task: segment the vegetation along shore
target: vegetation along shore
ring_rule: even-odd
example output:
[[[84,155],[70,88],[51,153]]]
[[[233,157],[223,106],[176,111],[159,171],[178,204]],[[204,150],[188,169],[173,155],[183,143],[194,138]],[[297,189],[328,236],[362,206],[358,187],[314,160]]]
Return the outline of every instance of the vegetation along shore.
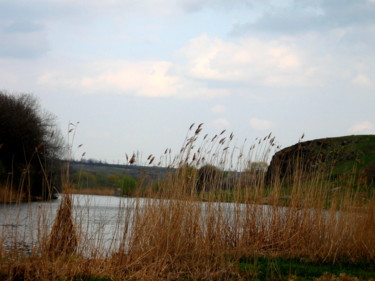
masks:
[[[111,165],[85,161],[73,162],[58,156],[58,150],[47,151],[52,131],[43,131],[42,138],[32,144],[25,164],[19,159],[18,173],[9,171],[7,156],[10,152],[6,136],[1,136],[1,174],[2,214],[0,224],[0,280],[375,280],[375,195],[373,172],[375,149],[375,136],[351,136],[305,142],[301,140],[294,146],[280,150],[271,134],[235,149],[233,143],[233,134],[224,131],[214,136],[204,135],[202,124],[193,124],[178,155],[172,155],[168,149],[158,162],[153,155],[149,156],[145,167],[134,166],[133,156],[129,156],[127,165]],[[95,209],[76,202],[75,192],[88,193],[103,190],[103,194],[131,197],[130,201],[121,201],[114,209],[118,214],[113,217],[100,217]],[[59,203],[57,210],[52,212],[43,211],[26,213],[27,220],[14,220],[10,213],[23,206],[31,207],[38,203],[25,201],[40,199]],[[111,218],[113,238],[109,238],[105,222]],[[7,104],[9,96],[2,92],[0,102]],[[71,125],[70,142],[74,139],[75,127]],[[34,175],[40,179],[43,184],[35,186]],[[53,201],[54,192],[60,193],[58,201]],[[0,111],[1,118],[6,118],[4,111]],[[47,204],[35,209],[49,208]],[[94,217],[92,224],[87,219]]]

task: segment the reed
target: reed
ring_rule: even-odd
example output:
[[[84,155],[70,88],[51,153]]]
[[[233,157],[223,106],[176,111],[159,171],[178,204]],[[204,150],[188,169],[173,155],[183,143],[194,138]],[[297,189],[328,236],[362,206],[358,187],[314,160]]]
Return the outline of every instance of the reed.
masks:
[[[356,186],[353,179],[347,178],[347,186],[337,187],[334,182],[326,180],[330,170],[307,175],[302,163],[294,162],[293,174],[287,175],[294,180],[289,184],[276,177],[267,185],[264,179],[264,170],[251,169],[251,163],[267,161],[276,141],[270,134],[247,147],[245,143],[239,146],[234,141],[233,134],[227,135],[223,132],[213,137],[201,136],[202,126],[192,127],[179,154],[173,157],[168,149],[159,162],[171,166],[171,173],[158,183],[139,187],[137,196],[146,196],[153,199],[135,198],[132,206],[119,206],[119,214],[113,240],[119,241],[106,251],[100,241],[102,234],[100,228],[90,238],[84,227],[78,224],[72,208],[72,199],[70,194],[64,195],[52,227],[41,228],[40,240],[28,255],[13,255],[0,247],[0,273],[8,280],[245,280],[257,278],[257,270],[243,272],[239,266],[242,260],[254,261],[257,257],[294,259],[299,261],[330,264],[347,263],[360,263],[373,264],[375,260],[375,195],[371,190],[364,192],[363,186]],[[218,171],[201,168],[207,165],[214,165],[222,169]],[[329,280],[326,274],[319,280]]]
[[[76,250],[78,241],[75,227],[73,222],[72,205],[72,199],[70,194],[64,194],[62,199],[51,231],[46,243],[45,248],[46,254],[53,258],[60,256],[73,255]]]
[[[2,184],[4,185],[0,186],[0,202],[9,203],[19,202],[23,200],[24,200],[24,195],[16,191],[11,189],[9,186],[9,184]]]

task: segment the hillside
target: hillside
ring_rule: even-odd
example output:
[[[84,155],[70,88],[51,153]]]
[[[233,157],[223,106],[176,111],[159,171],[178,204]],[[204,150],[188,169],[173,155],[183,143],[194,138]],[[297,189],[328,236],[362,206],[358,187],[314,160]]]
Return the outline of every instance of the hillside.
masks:
[[[320,139],[298,143],[294,145],[281,150],[274,155],[272,159],[266,176],[268,182],[277,178],[285,178],[297,169],[302,169],[308,173],[310,173],[325,169],[331,172],[330,177],[334,179],[338,179],[346,175],[354,176],[363,183],[373,185],[375,181],[375,135],[357,135],[355,136],[348,136]]]
[[[99,174],[107,176],[110,175],[126,175],[134,178],[145,177],[151,180],[159,179],[165,176],[169,169],[164,167],[152,167],[132,165],[107,164],[105,163],[92,163],[76,161],[73,161],[69,164],[70,168],[70,173],[73,174],[77,172],[84,172],[94,174]]]
[[[272,158],[271,162],[266,174],[266,181],[269,185],[273,180],[288,180],[295,170],[303,171],[305,175],[312,174],[316,172],[327,171],[330,179],[339,180],[344,177],[354,177],[362,183],[370,185],[374,185],[375,181],[375,135],[358,135],[356,136],[347,136],[331,138],[325,138],[302,142],[296,144],[278,151]],[[92,163],[74,161],[70,163],[70,170],[72,175],[81,172],[104,176],[119,175],[124,175],[147,182],[163,178],[171,170],[164,167],[152,167],[132,165],[120,165],[100,163]]]

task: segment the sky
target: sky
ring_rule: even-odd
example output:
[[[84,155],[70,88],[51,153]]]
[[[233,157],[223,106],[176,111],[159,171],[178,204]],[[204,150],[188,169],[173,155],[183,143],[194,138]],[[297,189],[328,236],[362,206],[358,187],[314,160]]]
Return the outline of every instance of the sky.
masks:
[[[375,0],[172,0],[33,0],[0,0],[0,89],[12,94],[30,93],[37,97],[43,108],[56,116],[57,124],[65,138],[72,143],[74,157],[79,159],[85,151],[85,157],[115,163],[125,163],[125,154],[138,153],[143,160],[150,154],[161,156],[168,147],[178,155],[191,123],[203,123],[203,132],[213,136],[225,129],[234,134],[234,143],[266,136],[271,132],[282,148],[295,144],[304,133],[304,140],[358,134],[375,134]],[[74,140],[68,132],[70,123],[76,123]]]

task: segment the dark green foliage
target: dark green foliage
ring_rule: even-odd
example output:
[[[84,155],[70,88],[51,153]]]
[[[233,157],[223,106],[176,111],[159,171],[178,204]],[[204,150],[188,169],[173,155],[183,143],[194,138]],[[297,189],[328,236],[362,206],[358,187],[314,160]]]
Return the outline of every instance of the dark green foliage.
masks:
[[[348,136],[333,138],[328,138],[302,142],[286,148],[276,153],[273,157],[266,175],[267,183],[277,180],[283,180],[287,183],[290,178],[292,181],[296,171],[303,172],[306,177],[315,173],[320,173],[323,171],[327,171],[329,178],[340,181],[341,177],[346,177],[341,181],[353,180],[352,182],[360,181],[361,184],[371,185],[374,183],[375,171],[375,135],[358,135],[354,136]]]
[[[223,175],[222,171],[218,168],[212,165],[205,165],[198,170],[198,174],[196,188],[197,191],[206,191],[214,189],[218,189],[221,181],[223,179]]]
[[[121,194],[122,196],[127,195],[132,195],[136,188],[137,184],[136,180],[134,178],[127,176],[123,176],[120,182],[120,188]]]
[[[33,96],[25,94],[17,95],[13,95],[0,91],[0,179],[1,183],[10,182],[13,189],[18,189],[23,188],[23,191],[32,197],[41,197],[48,198],[51,194],[52,176],[51,171],[56,168],[58,158],[62,150],[62,140],[56,130],[53,115],[42,112],[37,101]]]
[[[341,274],[345,274],[351,276],[355,276],[367,280],[370,278],[375,278],[375,266],[371,263],[342,263],[332,264],[328,263],[324,264],[320,263],[305,262],[295,259],[272,258],[260,257],[256,257],[249,259],[242,259],[239,264],[240,270],[243,275],[250,275],[253,280],[313,280],[326,274],[338,276]],[[290,279],[291,275],[296,277],[299,279]]]
[[[85,172],[78,172],[73,174],[73,182],[76,186],[78,188],[94,188],[98,186],[98,184],[97,175],[91,173]]]
[[[109,188],[118,189],[121,195],[131,195],[135,190],[137,185],[137,181],[132,177],[127,175],[113,174],[93,173],[83,171],[79,172],[75,172],[72,177],[74,186],[79,189],[92,188],[98,188],[96,189],[105,188]]]

